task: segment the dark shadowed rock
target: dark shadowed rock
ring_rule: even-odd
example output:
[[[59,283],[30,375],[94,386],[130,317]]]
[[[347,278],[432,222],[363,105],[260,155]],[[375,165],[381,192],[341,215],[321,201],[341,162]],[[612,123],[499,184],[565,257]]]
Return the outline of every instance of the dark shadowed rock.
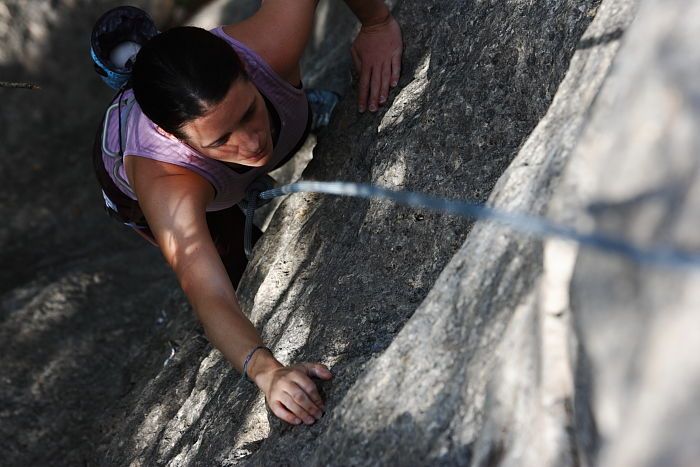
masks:
[[[0,2],[0,80],[37,82],[40,92],[0,88],[0,312],[0,464],[9,466],[94,464],[94,451],[100,437],[95,424],[107,409],[142,380],[138,373],[139,364],[160,365],[169,353],[169,339],[180,340],[194,325],[189,308],[184,310],[175,279],[158,252],[105,215],[90,158],[94,134],[112,93],[95,74],[89,59],[89,35],[94,21],[107,9],[121,2],[100,0],[9,0]],[[158,0],[131,2],[157,11]],[[179,313],[182,317],[176,324],[172,318]]]

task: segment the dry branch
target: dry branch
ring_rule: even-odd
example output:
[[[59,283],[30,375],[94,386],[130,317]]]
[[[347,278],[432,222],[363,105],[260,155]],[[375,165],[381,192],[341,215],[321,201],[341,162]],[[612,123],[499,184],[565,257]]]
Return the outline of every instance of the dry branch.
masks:
[[[0,87],[15,88],[17,88],[35,90],[41,89],[39,86],[31,83],[12,82],[8,82],[0,81]]]

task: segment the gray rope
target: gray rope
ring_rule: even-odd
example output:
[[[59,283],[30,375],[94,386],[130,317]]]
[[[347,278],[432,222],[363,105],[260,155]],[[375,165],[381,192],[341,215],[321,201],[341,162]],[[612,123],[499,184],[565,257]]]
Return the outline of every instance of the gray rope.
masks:
[[[259,194],[260,199],[266,200],[294,193],[319,193],[362,198],[379,198],[391,200],[399,204],[417,208],[424,208],[479,220],[491,220],[508,226],[517,231],[539,237],[556,237],[570,240],[582,245],[622,256],[638,263],[674,267],[700,268],[700,254],[687,252],[664,246],[646,248],[635,245],[624,239],[601,233],[582,233],[570,227],[554,223],[541,217],[519,213],[511,213],[490,207],[480,203],[465,201],[458,201],[412,192],[390,190],[371,185],[345,182],[329,182],[304,181],[264,191]]]

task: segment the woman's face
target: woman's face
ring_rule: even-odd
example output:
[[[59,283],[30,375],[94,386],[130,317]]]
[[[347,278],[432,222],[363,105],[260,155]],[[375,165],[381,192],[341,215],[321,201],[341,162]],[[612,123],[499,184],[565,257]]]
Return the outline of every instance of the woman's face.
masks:
[[[264,99],[252,82],[246,79],[239,78],[231,86],[225,98],[204,115],[184,125],[181,130],[187,135],[187,143],[205,156],[221,161],[256,167],[263,166],[269,162],[273,148],[269,118]]]

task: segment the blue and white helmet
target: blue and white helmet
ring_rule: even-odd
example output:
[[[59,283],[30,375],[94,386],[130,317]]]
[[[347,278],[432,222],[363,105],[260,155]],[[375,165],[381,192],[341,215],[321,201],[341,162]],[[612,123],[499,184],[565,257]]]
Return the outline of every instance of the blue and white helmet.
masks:
[[[131,75],[133,62],[138,51],[148,40],[158,34],[158,30],[150,16],[141,9],[130,6],[121,6],[108,11],[100,17],[93,29],[91,37],[91,56],[97,73],[101,76],[102,80],[115,90],[121,89],[128,81]]]

